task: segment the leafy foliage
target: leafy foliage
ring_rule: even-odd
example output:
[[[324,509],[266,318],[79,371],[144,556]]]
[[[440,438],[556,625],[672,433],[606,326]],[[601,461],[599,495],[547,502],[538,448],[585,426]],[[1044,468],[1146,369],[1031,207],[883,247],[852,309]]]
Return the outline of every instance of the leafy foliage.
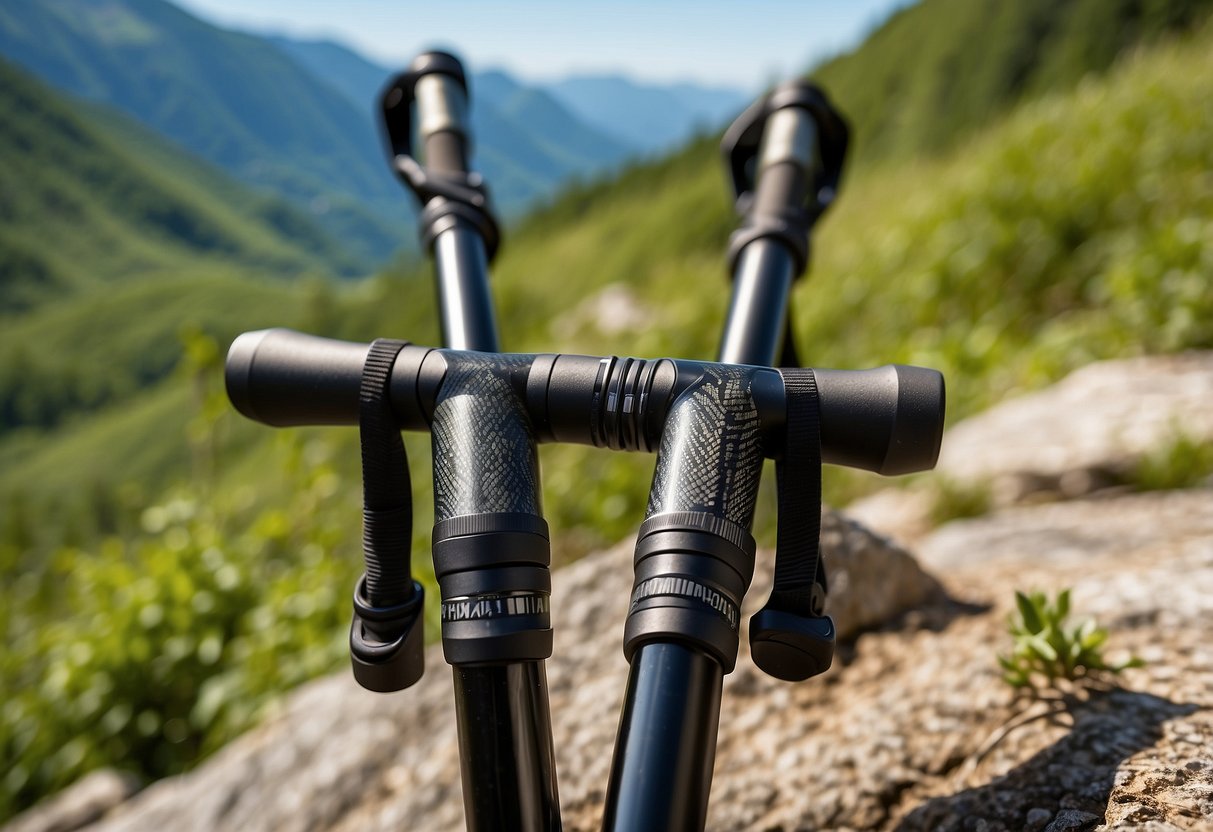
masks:
[[[1044,592],[1024,593],[1016,590],[1017,615],[1009,616],[1008,629],[1015,643],[1010,655],[998,657],[1005,682],[1017,688],[1029,688],[1042,676],[1047,686],[1055,685],[1060,680],[1076,680],[1099,674],[1117,674],[1127,668],[1141,666],[1141,659],[1131,657],[1121,662],[1109,662],[1104,658],[1103,649],[1109,631],[1099,627],[1092,618],[1071,626],[1067,624],[1070,608],[1070,588],[1060,590],[1055,600],[1050,601]]]
[[[7,649],[0,653],[0,689],[6,693],[0,719],[0,817],[100,766],[124,767],[147,779],[175,774],[251,725],[280,692],[333,668],[347,655],[348,593],[359,568],[348,520],[357,509],[334,497],[340,482],[327,457],[330,447],[283,434],[275,469],[286,472],[292,497],[275,509],[256,509],[248,487],[225,499],[205,489],[180,492],[142,511],[138,531],[81,548],[67,545],[54,552],[44,570],[21,569],[15,546],[0,545],[0,570],[8,588],[0,619]],[[226,402],[205,371],[221,358],[213,340],[189,338],[186,367],[195,371],[199,409],[188,434],[195,453],[204,459],[211,453],[215,424],[226,416]]]

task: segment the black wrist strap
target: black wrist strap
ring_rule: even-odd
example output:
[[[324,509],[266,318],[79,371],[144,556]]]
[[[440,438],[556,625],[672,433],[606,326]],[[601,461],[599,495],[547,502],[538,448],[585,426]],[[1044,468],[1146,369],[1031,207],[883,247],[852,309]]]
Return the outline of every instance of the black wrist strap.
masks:
[[[820,415],[815,376],[810,368],[780,368],[785,390],[786,410],[785,448],[777,464],[778,494],[778,531],[772,592],[765,606],[750,619],[749,634],[752,658],[760,668],[774,677],[797,682],[826,671],[832,662],[835,634],[832,620],[824,614],[826,583],[825,572],[820,553],[821,483]]]
[[[359,420],[363,479],[363,548],[366,570],[355,588],[350,644],[355,679],[366,689],[383,692],[399,690],[418,681],[423,669],[421,614],[425,592],[411,576],[412,499],[407,457],[390,401],[391,368],[407,342],[379,339],[372,343],[365,361],[361,380]]]
[[[773,608],[800,614],[818,616],[822,614],[826,591],[824,569],[820,554],[821,480],[820,417],[815,377],[811,369],[788,368],[779,370],[784,380],[787,412],[785,449],[776,465],[778,492],[778,530],[773,588],[770,604]]]
[[[378,608],[393,606],[408,600],[413,590],[410,568],[412,525],[412,497],[406,452],[389,401],[391,370],[397,355],[408,342],[380,339],[372,343],[364,367],[360,391],[360,431],[364,500],[363,548],[366,561],[365,599]]]

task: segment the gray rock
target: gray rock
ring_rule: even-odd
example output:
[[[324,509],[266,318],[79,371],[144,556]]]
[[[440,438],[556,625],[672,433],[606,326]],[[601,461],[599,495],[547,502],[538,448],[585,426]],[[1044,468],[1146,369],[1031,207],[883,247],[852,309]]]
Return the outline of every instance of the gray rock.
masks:
[[[1045,828],[1045,832],[1085,832],[1095,827],[1101,819],[1099,816],[1078,810],[1072,809],[1065,809],[1057,814],[1051,823]]]
[[[946,596],[898,550],[841,518],[826,516],[823,534],[832,577],[837,574],[839,623],[858,636],[823,677],[793,686],[758,673],[743,650],[736,671],[726,679],[708,828],[712,830],[1018,830],[1040,821],[1049,829],[1195,829],[1213,814],[1213,542],[1213,490],[1019,508],[943,529],[923,541],[923,551],[949,567],[939,572]],[[91,828],[106,830],[316,830],[461,829],[463,823],[449,672],[431,649],[427,675],[415,689],[388,697],[359,691],[345,674],[314,682],[286,699],[279,714],[189,774],[153,785]],[[558,637],[549,675],[562,808],[566,830],[598,829],[627,667],[619,644],[631,577],[631,546],[625,544],[562,569],[554,577],[553,612]],[[1072,586],[1076,615],[1098,614],[1111,628],[1111,657],[1131,651],[1149,661],[1109,686],[1072,690],[1049,705],[1022,700],[1001,682],[994,655],[1008,647],[1004,626],[1013,588]],[[769,558],[763,557],[748,609],[758,608],[769,585]],[[917,607],[890,626],[886,616],[915,596]],[[919,588],[887,596],[880,585],[902,582]],[[865,602],[900,597],[880,611]],[[942,557],[947,550],[986,557]]]
[[[1213,440],[1213,352],[1196,352],[1177,355],[1155,356],[1093,363],[1074,372],[1058,383],[1041,391],[1007,401],[949,429],[940,454],[939,472],[960,481],[1032,475],[1052,480],[1066,476],[1078,480],[1077,473],[1116,469],[1134,458],[1154,450],[1181,434],[1194,439]]]
[[[107,812],[125,801],[138,790],[139,783],[132,775],[110,769],[101,769],[93,772],[60,793],[27,811],[5,828],[7,832],[72,832],[98,820]]]
[[[1074,372],[1059,383],[1041,391],[1010,399],[947,430],[933,478],[917,489],[887,489],[849,505],[846,511],[869,527],[912,542],[929,530],[936,483],[944,479],[957,488],[986,488],[995,506],[1081,497],[1114,484],[1145,455],[1165,447],[1180,437],[1213,442],[1213,351],[1096,362]]]

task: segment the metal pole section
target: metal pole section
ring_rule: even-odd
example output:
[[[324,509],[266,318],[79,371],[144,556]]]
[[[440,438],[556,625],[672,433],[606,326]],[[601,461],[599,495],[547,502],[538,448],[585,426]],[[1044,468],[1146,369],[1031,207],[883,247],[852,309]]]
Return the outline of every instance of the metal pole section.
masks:
[[[774,363],[781,347],[785,331],[789,296],[794,276],[794,262],[785,245],[769,238],[760,238],[745,246],[738,259],[729,311],[717,360],[726,363],[770,366]]]
[[[544,662],[527,662],[501,666],[453,667],[466,825],[469,832],[487,832],[491,830],[557,830],[561,827]]]
[[[479,232],[460,219],[453,219],[451,227],[438,233],[434,242],[434,255],[444,344],[455,349],[491,352],[500,351],[491,297],[486,278],[488,269],[484,244]]]
[[[747,244],[737,259],[731,303],[718,356],[720,362],[769,366],[776,360],[785,332],[789,296],[795,276],[796,263],[789,248],[773,237],[760,237]],[[810,113],[799,107],[786,107],[771,114],[765,126],[759,154],[752,212],[755,216],[779,216],[802,206],[818,164],[817,133]]]
[[[702,830],[705,824],[716,747],[723,676],[722,663],[704,651],[673,639],[642,644],[633,656],[607,796],[603,828],[609,832],[629,830]],[[795,254],[776,236],[759,236],[744,247],[737,260],[734,291],[718,359],[726,364],[772,365],[785,332],[788,298],[796,268]],[[802,207],[816,164],[816,132],[808,112],[796,106],[772,112],[765,127],[758,159],[752,218],[778,218]],[[714,457],[701,459],[675,474],[674,505],[681,500],[688,477],[694,477],[702,465],[727,464]],[[746,503],[744,528],[748,531],[752,519],[754,495],[728,492],[717,496]],[[651,493],[650,516],[671,508],[656,493]],[[672,437],[678,433],[667,420],[658,469]]]
[[[545,668],[542,660],[470,667],[453,666],[466,828],[479,832],[523,830],[541,832],[561,829],[552,733]],[[435,233],[433,248],[444,345],[452,349],[496,352],[500,349],[490,289],[485,242],[471,222],[449,215]],[[467,98],[461,85],[450,75],[435,73],[419,77],[415,91],[419,121],[418,130],[425,152],[425,163],[434,174],[467,172]],[[537,495],[530,511],[540,514]]]
[[[469,223],[456,217],[447,217],[445,228],[438,231],[433,244],[444,344],[450,348],[468,350],[499,351],[499,344],[491,295],[488,284],[488,268],[484,242],[477,230]],[[426,166],[437,174],[467,171],[466,97],[459,83],[448,75],[435,73],[421,77],[416,84],[417,111],[419,115],[419,134],[424,146]]]
[[[633,657],[612,768],[603,826],[608,832],[703,830],[714,764],[723,677],[722,668],[716,660],[690,647],[671,642],[642,645]]]

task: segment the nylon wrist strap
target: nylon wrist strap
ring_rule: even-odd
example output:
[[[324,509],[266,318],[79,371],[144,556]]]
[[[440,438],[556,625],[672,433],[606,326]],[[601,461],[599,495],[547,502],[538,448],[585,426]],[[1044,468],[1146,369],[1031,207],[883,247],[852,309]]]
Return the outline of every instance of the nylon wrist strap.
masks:
[[[818,394],[814,373],[809,368],[781,368],[786,398],[786,436],[783,456],[776,463],[778,494],[778,529],[772,594],[768,604],[771,608],[807,616],[822,616],[826,587],[824,566],[820,557],[821,479],[820,417]]]
[[[367,572],[365,581],[366,599],[374,607],[389,607],[408,600],[413,592],[410,564],[412,525],[412,497],[406,454],[397,424],[392,413],[388,396],[391,370],[397,355],[407,342],[379,338],[371,345],[364,367],[360,390],[360,435],[364,494],[363,523],[363,546]]]
[[[412,499],[406,452],[390,403],[390,378],[395,359],[408,342],[379,339],[370,346],[361,378],[359,419],[363,481],[363,548],[366,570],[353,592],[354,616],[351,624],[350,647],[355,679],[366,689],[382,692],[396,691],[414,684],[422,675],[424,665],[421,614],[425,591],[411,576]]]

